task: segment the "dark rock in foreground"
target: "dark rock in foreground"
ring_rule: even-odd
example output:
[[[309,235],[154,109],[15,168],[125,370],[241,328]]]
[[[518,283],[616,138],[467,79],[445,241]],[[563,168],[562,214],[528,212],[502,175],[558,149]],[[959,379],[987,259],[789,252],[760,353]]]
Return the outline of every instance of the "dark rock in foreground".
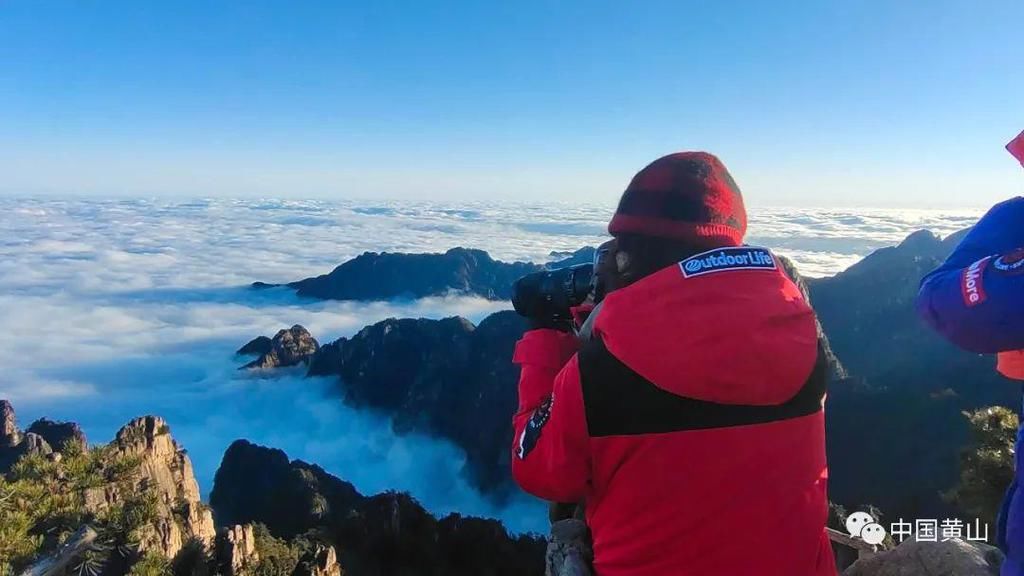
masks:
[[[254,351],[261,347],[266,350],[258,359],[245,365],[240,369],[265,369],[294,366],[303,363],[307,363],[319,349],[319,344],[306,328],[300,325],[295,325],[288,329],[281,329],[270,342],[269,349],[267,349],[266,343],[258,338],[251,341],[239,350],[239,355],[244,350],[250,349]]]
[[[543,575],[544,540],[528,536],[512,537],[497,521],[463,517],[456,514],[437,520],[409,495],[390,492],[371,497],[363,497],[349,484],[312,465],[299,461],[289,461],[284,452],[259,446],[240,439],[230,446],[217,473],[210,501],[220,524],[260,522],[275,536],[286,539],[309,534],[332,543],[339,552],[341,565],[351,574],[420,574],[424,575],[489,574],[500,576]],[[315,551],[305,562],[331,570],[331,552]]]
[[[417,298],[450,294],[474,295],[493,300],[510,299],[512,284],[523,275],[543,269],[541,265],[521,262],[509,263],[494,260],[487,252],[457,247],[442,253],[419,254],[367,252],[338,266],[331,273],[286,284],[301,296],[325,299],[370,301],[400,298]],[[557,261],[549,263],[545,267],[554,268],[593,261],[594,248],[584,248]],[[256,282],[253,288],[268,288],[274,285]]]

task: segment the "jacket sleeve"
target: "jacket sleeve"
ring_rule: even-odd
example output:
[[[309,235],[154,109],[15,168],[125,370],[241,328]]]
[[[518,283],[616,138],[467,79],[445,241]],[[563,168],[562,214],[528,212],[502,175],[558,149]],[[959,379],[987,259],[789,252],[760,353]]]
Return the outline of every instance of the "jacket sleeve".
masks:
[[[517,345],[514,360],[521,368],[519,388],[519,407],[513,419],[514,429],[512,463],[513,475],[523,490],[545,500],[560,502],[576,502],[584,499],[590,482],[590,463],[589,440],[584,412],[577,356],[578,343],[574,336],[553,330],[535,330],[526,333]]]
[[[944,264],[923,279],[916,303],[918,313],[934,329],[956,345],[976,353],[993,353],[1024,348],[1024,260],[1017,260],[1024,257],[1024,198],[1016,198],[996,206],[985,215],[960,243]]]

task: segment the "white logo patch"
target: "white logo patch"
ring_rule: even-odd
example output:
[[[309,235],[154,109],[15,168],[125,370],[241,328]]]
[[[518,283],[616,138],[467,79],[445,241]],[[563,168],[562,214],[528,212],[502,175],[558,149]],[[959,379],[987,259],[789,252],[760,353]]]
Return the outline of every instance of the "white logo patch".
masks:
[[[770,251],[764,248],[743,246],[718,249],[699,254],[680,262],[680,268],[685,278],[690,278],[711,273],[738,270],[776,270],[777,266],[774,258]]]

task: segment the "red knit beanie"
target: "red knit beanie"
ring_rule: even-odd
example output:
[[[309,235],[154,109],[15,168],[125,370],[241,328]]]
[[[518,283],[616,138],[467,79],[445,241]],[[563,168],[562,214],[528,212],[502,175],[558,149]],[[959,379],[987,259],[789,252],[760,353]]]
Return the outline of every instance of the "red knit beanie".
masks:
[[[609,225],[611,235],[634,234],[692,241],[696,244],[710,248],[741,245],[746,231],[747,219],[741,192],[722,162],[716,156],[703,152],[680,152],[660,158],[637,173],[622,196],[616,212]]]

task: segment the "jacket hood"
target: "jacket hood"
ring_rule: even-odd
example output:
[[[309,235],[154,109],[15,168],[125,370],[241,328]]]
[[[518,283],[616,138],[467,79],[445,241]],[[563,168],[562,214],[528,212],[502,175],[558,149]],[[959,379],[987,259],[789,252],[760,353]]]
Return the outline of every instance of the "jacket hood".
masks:
[[[671,266],[607,296],[594,323],[594,332],[615,357],[656,386],[677,395],[715,403],[745,405],[776,405],[788,401],[801,389],[811,374],[818,355],[818,338],[814,313],[793,281],[786,276],[777,265],[755,269],[726,269],[688,277],[681,264]]]

